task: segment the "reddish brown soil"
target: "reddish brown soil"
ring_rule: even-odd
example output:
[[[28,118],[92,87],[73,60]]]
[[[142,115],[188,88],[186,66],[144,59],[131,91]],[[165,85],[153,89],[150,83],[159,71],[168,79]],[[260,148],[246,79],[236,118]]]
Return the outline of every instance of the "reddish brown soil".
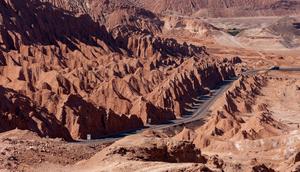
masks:
[[[64,142],[87,138],[87,134],[91,134],[93,139],[125,131],[143,128],[147,123],[158,124],[182,117],[198,96],[207,95],[223,81],[241,74],[244,70],[266,68],[273,66],[300,66],[300,50],[299,20],[297,16],[300,8],[298,0],[254,0],[244,1],[238,0],[214,1],[192,0],[158,0],[151,3],[141,0],[1,0],[0,8],[0,170],[17,171],[223,171],[299,171],[299,95],[299,74],[288,72],[269,72],[263,71],[254,76],[242,76],[211,107],[210,111],[201,121],[169,128],[162,131],[148,131],[127,137],[114,143],[94,142]],[[237,35],[231,35],[230,30],[238,31]],[[234,17],[232,18],[209,18],[211,17]],[[281,17],[288,14],[295,16]]]

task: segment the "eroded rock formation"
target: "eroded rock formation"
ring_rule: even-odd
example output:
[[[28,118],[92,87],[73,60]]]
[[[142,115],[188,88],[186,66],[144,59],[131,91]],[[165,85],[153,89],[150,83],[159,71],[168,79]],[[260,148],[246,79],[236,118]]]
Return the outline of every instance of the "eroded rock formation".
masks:
[[[91,134],[95,138],[119,132],[140,128],[149,121],[156,124],[180,117],[184,114],[186,103],[191,102],[193,97],[204,94],[228,77],[235,75],[234,65],[233,61],[213,58],[208,55],[204,47],[179,43],[175,39],[162,38],[152,33],[160,30],[158,20],[154,14],[138,8],[131,9],[127,5],[124,11],[129,18],[116,23],[106,23],[112,27],[109,33],[101,21],[97,20],[85,10],[77,11],[73,8],[78,5],[65,6],[61,1],[43,2],[36,0],[7,0],[1,1],[0,52],[0,85],[28,98],[34,106],[45,110],[50,117],[61,127],[66,129],[68,134],[74,139],[85,138],[87,134]],[[43,135],[47,135],[40,128],[34,128],[26,127]],[[132,20],[131,15],[138,17]],[[146,26],[140,23],[147,22]],[[57,136],[52,133],[48,136]],[[84,1],[78,1],[80,5]],[[143,21],[138,19],[143,17]]]
[[[245,140],[243,139],[253,140],[275,136],[278,136],[282,134],[287,130],[287,126],[274,119],[272,115],[265,105],[261,105],[255,106],[256,102],[256,98],[260,93],[260,88],[266,84],[266,79],[262,76],[244,77],[243,75],[222,98],[216,103],[216,107],[213,112],[214,115],[210,118],[206,124],[196,130],[197,137],[191,138],[197,146],[201,148],[210,146],[213,141],[214,145],[211,146],[215,147],[216,140]],[[251,113],[248,117],[241,116],[240,114],[244,114],[246,113]],[[254,110],[255,114],[251,114]]]

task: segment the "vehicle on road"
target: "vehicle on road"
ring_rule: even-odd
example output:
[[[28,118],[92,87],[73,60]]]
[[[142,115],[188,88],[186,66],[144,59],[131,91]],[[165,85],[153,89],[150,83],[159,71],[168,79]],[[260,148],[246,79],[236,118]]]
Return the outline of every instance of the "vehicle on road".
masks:
[[[278,66],[273,66],[269,69],[272,70],[280,70],[280,67]]]

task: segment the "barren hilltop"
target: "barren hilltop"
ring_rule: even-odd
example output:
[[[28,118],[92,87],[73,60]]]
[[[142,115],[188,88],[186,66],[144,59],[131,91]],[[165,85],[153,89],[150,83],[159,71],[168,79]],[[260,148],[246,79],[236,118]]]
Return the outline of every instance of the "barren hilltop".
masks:
[[[223,0],[158,0],[152,1],[138,0],[3,0],[0,3],[0,171],[182,171],[299,171],[300,134],[299,126],[300,68],[300,1],[296,0]]]
[[[192,15],[196,17],[203,17],[201,16],[210,17],[232,17],[255,16],[282,16],[286,15],[299,14],[300,0],[237,0],[156,0],[151,3],[146,0],[133,0],[136,4],[141,6],[154,12],[159,13],[178,15]]]

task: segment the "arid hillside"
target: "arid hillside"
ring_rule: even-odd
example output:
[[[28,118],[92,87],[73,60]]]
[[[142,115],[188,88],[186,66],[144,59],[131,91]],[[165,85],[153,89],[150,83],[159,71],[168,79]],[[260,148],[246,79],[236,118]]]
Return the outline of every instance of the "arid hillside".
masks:
[[[146,0],[133,0],[136,4],[140,5],[145,8],[154,12],[163,14],[184,15],[191,15],[199,17],[234,17],[249,16],[278,15],[299,14],[300,3],[299,0],[243,0],[180,0],[156,0],[152,3],[150,3]]]
[[[95,138],[114,133],[140,128],[151,119],[151,123],[161,123],[167,120],[179,118],[184,114],[185,103],[192,101],[193,97],[204,94],[223,80],[235,74],[234,66],[235,61],[212,58],[206,53],[205,48],[184,43],[178,43],[175,39],[161,38],[150,33],[152,27],[144,27],[138,24],[139,20],[127,20],[132,23],[122,22],[109,33],[105,27],[86,14],[76,15],[56,7],[49,3],[32,0],[24,1],[8,0],[1,2],[1,71],[1,94],[9,103],[1,102],[2,120],[7,125],[1,125],[1,130],[6,131],[14,128],[27,129],[37,132],[42,136],[61,137],[68,139],[76,139],[85,138],[87,134],[91,134]]]
[[[147,171],[163,172],[170,171],[201,171],[274,172],[298,172],[300,168],[299,99],[300,33],[300,0],[100,0],[0,0],[0,171],[126,171],[142,172]]]

